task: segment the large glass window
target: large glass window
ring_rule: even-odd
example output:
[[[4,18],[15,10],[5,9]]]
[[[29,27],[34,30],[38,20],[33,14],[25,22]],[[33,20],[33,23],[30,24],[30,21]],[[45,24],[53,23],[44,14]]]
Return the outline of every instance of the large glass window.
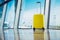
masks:
[[[4,28],[13,28],[14,21],[15,13],[15,1],[14,0],[10,1],[7,5],[7,7],[5,17],[4,24]]]
[[[2,16],[3,6],[1,6],[0,9],[0,19]]]
[[[46,0],[22,0],[22,6],[20,16],[19,28],[32,28],[33,20],[33,15],[36,14],[40,14],[40,13],[44,14],[44,1]],[[41,2],[39,3],[36,2]]]
[[[60,17],[59,19],[60,15],[60,0],[51,0],[51,4],[50,15],[50,21],[49,28],[59,28],[60,30]]]

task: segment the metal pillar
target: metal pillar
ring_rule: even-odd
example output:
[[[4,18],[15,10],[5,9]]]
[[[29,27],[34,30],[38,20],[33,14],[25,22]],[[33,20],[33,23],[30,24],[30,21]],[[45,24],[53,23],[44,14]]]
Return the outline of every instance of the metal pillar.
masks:
[[[50,40],[49,34],[50,35],[48,31],[50,30],[48,30],[49,26],[49,22],[50,18],[49,19],[50,13],[50,4],[51,0],[46,0],[46,4],[45,11],[45,31],[48,32],[44,35],[48,36],[44,39],[49,40]]]
[[[5,4],[3,9],[2,18],[0,20],[0,35],[1,39],[0,40],[4,40],[4,36],[3,27],[4,19],[6,11],[7,4]]]
[[[14,34],[15,40],[20,40],[18,30],[18,22],[20,13],[21,5],[21,0],[18,0],[18,2],[16,12],[14,24]]]

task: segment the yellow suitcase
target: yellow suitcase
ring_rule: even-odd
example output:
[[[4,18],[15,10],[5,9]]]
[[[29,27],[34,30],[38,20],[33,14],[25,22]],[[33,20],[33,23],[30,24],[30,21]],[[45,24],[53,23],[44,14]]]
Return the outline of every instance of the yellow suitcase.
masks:
[[[39,29],[44,28],[44,15],[42,14],[34,14],[33,19],[33,28],[41,28]]]

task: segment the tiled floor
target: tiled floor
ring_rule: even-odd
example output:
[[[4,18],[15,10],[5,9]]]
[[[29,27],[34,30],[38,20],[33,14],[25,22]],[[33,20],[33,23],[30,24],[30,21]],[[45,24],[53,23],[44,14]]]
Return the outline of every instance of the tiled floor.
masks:
[[[50,38],[50,40],[60,40],[60,30],[49,30]]]
[[[60,34],[60,30],[49,30],[49,35],[47,31],[45,34],[43,30],[37,30],[36,28],[35,32],[33,31],[33,29],[19,29],[19,36],[20,36],[20,40],[47,40],[47,39],[44,39],[44,35],[46,35],[47,34],[47,37],[45,36],[45,38],[48,38],[48,40],[60,40],[60,35],[59,34]],[[8,29],[8,30],[6,30],[4,32],[5,33],[5,40],[14,40],[14,32],[13,32],[13,29]]]
[[[5,36],[5,40],[14,40],[14,34],[13,29],[9,29],[4,31]]]
[[[34,36],[33,29],[19,29],[20,39],[21,40],[34,40]]]

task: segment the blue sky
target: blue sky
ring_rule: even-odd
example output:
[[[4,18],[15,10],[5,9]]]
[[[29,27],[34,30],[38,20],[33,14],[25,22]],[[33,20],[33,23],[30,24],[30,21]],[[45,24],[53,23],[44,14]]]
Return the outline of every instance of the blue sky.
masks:
[[[41,1],[41,7],[45,6],[44,5],[44,0],[23,0],[22,5],[23,3],[22,8],[22,9],[27,10],[34,9],[39,7],[40,9],[40,4],[35,3],[39,1],[40,3]]]

